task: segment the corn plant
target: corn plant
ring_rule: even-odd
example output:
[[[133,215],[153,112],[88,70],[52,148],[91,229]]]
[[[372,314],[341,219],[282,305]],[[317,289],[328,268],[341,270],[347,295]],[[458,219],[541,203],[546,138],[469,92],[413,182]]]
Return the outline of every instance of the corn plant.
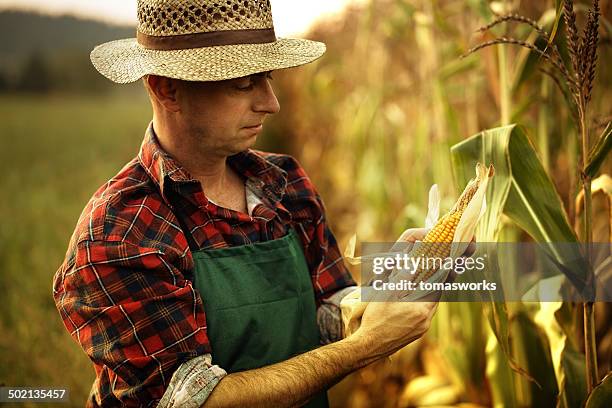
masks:
[[[612,145],[612,139],[609,132],[604,131],[592,148],[589,121],[589,104],[592,94],[597,62],[600,12],[598,0],[593,0],[592,7],[588,10],[586,24],[581,34],[577,27],[573,0],[564,0],[558,7],[559,13],[551,34],[547,32],[536,22],[526,17],[516,14],[509,14],[501,16],[479,30],[487,31],[500,24],[510,22],[530,26],[541,38],[548,39],[544,47],[539,47],[535,44],[516,38],[503,36],[482,43],[470,49],[466,55],[494,45],[513,45],[525,48],[540,56],[552,69],[542,71],[550,77],[566,97],[578,129],[580,140],[580,153],[581,161],[579,171],[583,194],[584,229],[582,238],[586,245],[585,264],[586,276],[585,287],[591,288],[593,297],[595,288],[591,249],[593,240],[592,223],[591,183]],[[585,350],[587,387],[590,394],[599,382],[598,375],[593,306],[593,302],[587,300],[583,305],[584,329],[584,344]],[[566,64],[554,40],[558,30],[561,14],[565,25],[567,44],[570,56],[570,63]]]

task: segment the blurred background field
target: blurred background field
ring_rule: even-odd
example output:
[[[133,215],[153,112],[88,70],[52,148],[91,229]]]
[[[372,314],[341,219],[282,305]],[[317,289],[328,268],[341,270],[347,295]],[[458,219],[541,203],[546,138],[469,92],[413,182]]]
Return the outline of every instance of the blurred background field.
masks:
[[[481,130],[516,122],[525,128],[571,219],[576,211],[574,201],[580,187],[577,171],[578,131],[564,99],[551,78],[543,73],[544,63],[522,49],[493,47],[460,59],[470,47],[495,35],[515,35],[535,42],[530,30],[508,24],[497,27],[491,35],[474,32],[503,12],[518,11],[551,30],[559,3],[551,0],[491,2],[483,0],[374,0],[346,10],[341,16],[316,24],[306,36],[326,42],[329,52],[314,65],[273,74],[282,112],[270,119],[257,148],[293,154],[302,162],[323,197],[333,231],[343,249],[354,232],[360,241],[393,240],[406,228],[422,226],[427,209],[427,191],[435,181],[441,189],[443,211],[449,209],[457,195],[451,164],[450,147]],[[0,219],[0,385],[69,387],[73,406],[82,406],[95,375],[89,361],[64,329],[51,297],[51,278],[61,263],[78,216],[92,193],[136,155],[152,112],[141,84],[117,86],[98,75],[89,63],[88,53],[96,43],[133,36],[133,27],[108,25],[88,20],[6,11],[0,13],[0,162]],[[543,322],[533,317],[545,307],[508,309],[511,334],[509,356],[501,352],[479,304],[441,306],[429,336],[388,360],[350,376],[330,392],[332,404],[337,407],[480,406],[579,406],[586,398],[585,378],[575,377],[574,391],[564,393],[551,345],[518,340],[546,337]],[[600,134],[612,117],[611,35],[612,1],[601,1],[599,62],[591,105],[590,127],[594,136]],[[609,303],[595,306],[600,379],[609,371],[612,354],[611,312]],[[580,313],[565,304],[551,312],[568,316],[566,343],[571,345],[576,368],[584,366]],[[540,350],[545,362],[532,374],[542,384],[539,388],[509,367],[509,357],[527,366],[525,349]],[[605,196],[594,208],[594,227],[609,241],[610,201]],[[505,238],[530,239],[508,221]],[[580,24],[590,2],[576,2]],[[600,173],[612,173],[609,156]]]
[[[78,215],[93,192],[137,153],[142,134],[142,124],[149,120],[150,112],[145,98],[77,95],[47,96],[14,95],[0,97],[0,114],[2,145],[0,152],[2,171],[0,186],[3,192],[0,208],[3,221],[0,230],[0,289],[3,293],[0,311],[0,383],[7,385],[45,385],[68,386],[74,406],[82,406],[94,377],[93,369],[89,361],[70,337],[61,323],[51,295],[51,277],[61,262]]]

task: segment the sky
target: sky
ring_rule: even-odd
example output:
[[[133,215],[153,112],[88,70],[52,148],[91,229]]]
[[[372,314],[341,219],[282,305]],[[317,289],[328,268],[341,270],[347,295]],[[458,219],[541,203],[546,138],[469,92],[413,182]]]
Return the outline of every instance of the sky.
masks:
[[[17,8],[53,14],[74,14],[120,24],[131,24],[136,25],[136,0],[0,0],[0,9],[11,8]],[[303,1],[287,0],[271,0],[275,29],[278,37],[300,34],[306,31],[313,22],[320,18],[332,16],[340,12],[350,3],[361,3],[366,0],[307,0]]]

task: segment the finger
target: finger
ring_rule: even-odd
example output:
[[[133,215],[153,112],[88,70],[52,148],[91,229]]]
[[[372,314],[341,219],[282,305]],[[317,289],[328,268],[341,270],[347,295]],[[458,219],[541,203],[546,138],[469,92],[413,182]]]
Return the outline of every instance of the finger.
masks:
[[[422,240],[425,236],[429,230],[430,229],[424,228],[411,228],[404,231],[398,240],[399,241],[403,241],[415,243],[418,240]]]
[[[439,302],[435,301],[437,302],[427,302],[425,305],[425,307],[429,309],[429,316],[431,317],[436,311],[439,304]]]
[[[404,231],[398,240],[399,241],[406,242],[410,242],[414,243],[416,240],[415,234],[415,230],[413,229],[409,229],[405,231]]]
[[[407,241],[408,238],[411,233],[411,229],[407,229],[401,234],[397,241]]]
[[[426,302],[430,304],[434,303],[437,304],[442,296],[442,292],[440,291],[433,291],[419,299],[417,300],[421,302]]]
[[[428,313],[431,314],[437,307],[439,303],[439,302],[434,301],[430,300],[424,300],[424,298],[419,299],[421,300],[411,301],[408,303],[417,303],[421,306],[428,310]]]
[[[417,238],[422,241],[432,228],[422,228],[418,229],[418,234]]]

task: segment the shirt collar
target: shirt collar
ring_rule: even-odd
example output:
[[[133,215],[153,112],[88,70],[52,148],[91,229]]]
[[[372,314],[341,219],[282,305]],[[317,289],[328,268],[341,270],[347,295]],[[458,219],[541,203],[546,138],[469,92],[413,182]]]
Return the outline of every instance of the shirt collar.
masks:
[[[281,200],[285,192],[287,184],[287,172],[269,161],[258,152],[249,149],[227,158],[228,162],[233,169],[246,178],[252,190],[263,199],[269,200],[269,205],[274,205]],[[169,202],[166,195],[166,189],[178,184],[197,182],[181,164],[162,148],[156,136],[151,122],[148,127],[138,155],[138,160],[155,184],[159,186],[161,194],[165,201]]]

